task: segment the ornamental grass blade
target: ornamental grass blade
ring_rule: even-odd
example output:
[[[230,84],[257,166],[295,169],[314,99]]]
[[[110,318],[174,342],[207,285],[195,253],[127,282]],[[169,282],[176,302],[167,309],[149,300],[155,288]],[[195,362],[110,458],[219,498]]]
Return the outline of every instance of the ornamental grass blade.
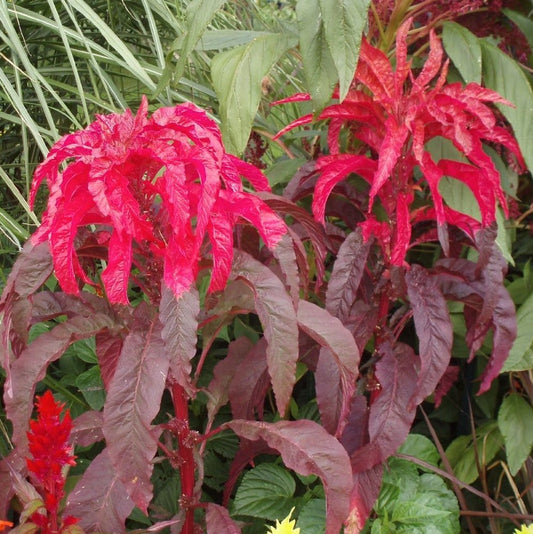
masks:
[[[169,355],[161,336],[162,327],[156,317],[151,316],[145,306],[140,305],[136,309],[132,327],[126,338],[107,392],[107,398],[104,407],[104,419],[103,430],[114,471],[124,484],[128,494],[137,506],[146,513],[152,497],[152,484],[150,480],[153,467],[152,461],[157,449],[157,438],[151,426],[152,422],[159,410],[169,365]]]
[[[325,534],[337,534],[348,514],[349,506],[349,496],[352,489],[352,477],[349,459],[344,447],[322,427],[312,420],[281,421],[274,423],[238,420],[225,424],[230,428],[241,438],[249,440],[263,440],[270,447],[279,452],[286,466],[303,476],[314,474],[321,478],[326,496],[327,517]]]
[[[280,279],[267,267],[246,253],[236,250],[232,274],[232,279],[241,279],[250,286],[254,293],[255,309],[263,327],[264,336],[267,341],[267,363],[278,410],[282,416],[285,414],[295,382],[296,364],[299,355],[298,346],[298,330],[295,310],[291,298]]]
[[[416,390],[410,402],[410,406],[417,406],[429,395],[433,392],[449,365],[453,340],[453,330],[446,302],[435,281],[424,268],[418,265],[413,265],[410,271],[406,273],[405,279],[419,343],[420,369],[418,375]]]
[[[105,450],[93,459],[76,486],[68,496],[65,514],[81,519],[79,525],[87,532],[111,532],[118,534],[126,533],[125,521],[134,508],[134,504],[114,468],[107,450]]]

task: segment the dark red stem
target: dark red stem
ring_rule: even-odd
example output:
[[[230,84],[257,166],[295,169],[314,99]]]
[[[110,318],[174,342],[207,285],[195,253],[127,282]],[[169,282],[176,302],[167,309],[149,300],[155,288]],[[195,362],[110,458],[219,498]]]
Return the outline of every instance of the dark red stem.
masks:
[[[180,504],[185,511],[185,521],[180,534],[194,534],[194,497],[195,475],[195,467],[193,451],[194,440],[190,430],[188,412],[188,397],[183,387],[175,381],[171,386],[172,396],[176,419],[173,428],[173,432],[176,436],[178,441],[180,459],[179,466],[181,481],[181,494]]]

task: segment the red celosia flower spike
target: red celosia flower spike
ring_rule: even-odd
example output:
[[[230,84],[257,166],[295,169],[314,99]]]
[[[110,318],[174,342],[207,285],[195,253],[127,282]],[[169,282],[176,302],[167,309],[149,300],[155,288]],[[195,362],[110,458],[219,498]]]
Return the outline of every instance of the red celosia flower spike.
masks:
[[[107,263],[102,275],[104,289],[111,302],[128,303],[127,293],[133,264],[137,277],[157,295],[161,279],[179,296],[193,284],[198,274],[200,256],[206,238],[210,241],[213,267],[210,290],[222,289],[229,275],[233,254],[233,230],[242,218],[254,224],[268,247],[275,247],[286,231],[285,225],[269,207],[253,194],[244,190],[242,176],[257,190],[270,190],[266,178],[258,169],[225,152],[218,126],[202,110],[189,103],[157,110],[149,118],[144,97],[136,116],[129,112],[101,116],[84,130],[67,135],[58,141],[36,171],[30,199],[33,204],[38,187],[46,178],[50,194],[42,225],[32,238],[35,244],[49,239],[58,282],[67,293],[78,294],[78,279],[93,284],[80,258],[85,257],[78,243],[82,229],[95,225],[93,233],[99,246],[108,251],[102,257]]]
[[[430,31],[430,51],[423,67],[416,76],[407,58],[407,33],[412,22],[408,20],[397,31],[395,69],[382,51],[372,46],[363,38],[353,88],[343,102],[327,107],[319,117],[330,121],[328,140],[330,155],[318,159],[316,168],[321,173],[313,199],[313,211],[317,220],[323,220],[327,198],[337,183],[352,173],[358,173],[370,186],[367,220],[362,223],[363,236],[375,236],[390,264],[402,265],[411,242],[411,229],[414,222],[436,218],[439,239],[446,252],[447,248],[446,224],[456,225],[471,236],[478,222],[447,207],[439,190],[439,181],[445,176],[459,180],[471,189],[479,205],[483,225],[494,223],[497,202],[507,211],[506,199],[501,187],[499,174],[491,158],[483,149],[483,143],[487,142],[502,146],[514,154],[521,166],[523,161],[517,142],[506,129],[497,125],[495,115],[487,104],[497,103],[510,104],[496,93],[472,82],[464,87],[458,83],[446,84],[448,62],[445,57],[440,41],[434,32]],[[427,148],[428,141],[439,137],[448,139],[465,158],[461,161],[442,158],[436,161]],[[425,191],[432,198],[425,211],[412,209],[416,191]],[[372,207],[377,197],[386,213],[387,219],[377,220]],[[348,154],[340,154],[343,127],[349,129]],[[277,135],[312,121],[313,117],[308,115],[297,120]],[[295,95],[294,101],[303,101],[302,95]]]
[[[28,434],[29,451],[32,457],[26,460],[32,482],[43,498],[47,516],[39,512],[35,512],[30,519],[41,527],[42,534],[49,532],[59,532],[58,508],[64,495],[65,474],[64,467],[75,464],[75,457],[72,452],[72,448],[69,443],[69,438],[72,427],[72,422],[68,410],[61,420],[63,405],[55,402],[53,395],[50,391],[46,391],[44,395],[37,398],[36,404],[38,415],[37,420],[30,421],[30,430]],[[68,516],[63,522],[64,525],[72,524],[78,521]]]

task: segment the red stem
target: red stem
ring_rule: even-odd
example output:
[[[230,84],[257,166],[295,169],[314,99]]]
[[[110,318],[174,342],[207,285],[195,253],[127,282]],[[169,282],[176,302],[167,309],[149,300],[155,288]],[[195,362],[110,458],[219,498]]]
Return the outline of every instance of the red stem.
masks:
[[[173,382],[171,386],[172,396],[176,419],[176,425],[174,433],[178,439],[180,459],[181,458],[179,469],[181,480],[181,505],[185,510],[185,521],[180,534],[194,534],[194,503],[195,465],[193,453],[193,442],[189,426],[188,407],[188,398],[184,389],[179,383]]]

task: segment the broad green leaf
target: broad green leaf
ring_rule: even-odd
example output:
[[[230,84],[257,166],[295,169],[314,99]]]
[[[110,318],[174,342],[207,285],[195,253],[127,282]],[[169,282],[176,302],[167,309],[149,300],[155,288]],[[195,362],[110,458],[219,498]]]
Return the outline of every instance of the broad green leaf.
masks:
[[[477,37],[466,28],[456,23],[448,21],[443,24],[443,44],[447,54],[448,55],[466,83],[474,82],[481,83],[482,65],[482,59],[481,46]]]
[[[504,399],[498,413],[498,425],[503,436],[508,464],[510,472],[514,477],[530,454],[533,444],[533,407],[520,394],[511,394]]]
[[[285,517],[292,507],[291,499],[296,489],[296,485],[293,477],[286,468],[273,464],[261,464],[245,474],[235,496],[233,514],[238,515],[244,515],[272,520]]]
[[[94,410],[101,410],[105,401],[105,393],[99,367],[95,365],[86,371],[80,374],[77,378],[75,384],[82,394],[89,405]]]
[[[518,63],[498,48],[485,40],[481,40],[483,63],[483,75],[486,86],[496,91],[515,106],[513,107],[498,104],[499,108],[511,125],[524,157],[527,167],[533,170],[533,92],[529,82]]]
[[[367,21],[367,12],[371,0],[319,0],[319,4],[323,21],[325,38],[334,63],[336,68],[339,81],[339,98],[342,102],[345,97],[353,80],[358,60],[362,33]]]
[[[409,434],[405,442],[400,447],[397,452],[412,456],[436,466],[438,465],[440,457],[438,452],[435,446],[431,440],[424,436],[419,434]]]
[[[320,111],[330,99],[335,85],[338,79],[336,66],[327,43],[323,18],[318,0],[299,0],[296,7],[299,31],[299,46],[302,59],[307,91],[312,95],[313,107],[314,112]]]
[[[520,371],[533,368],[533,294],[531,294],[518,309],[516,318],[517,320],[517,336],[506,361],[504,364],[501,372],[504,373],[511,371]]]
[[[490,422],[477,427],[476,448],[473,444],[472,436],[468,435],[464,436],[460,436],[451,443],[446,450],[446,454],[455,474],[459,480],[467,484],[473,483],[479,476],[476,459],[476,451],[481,465],[486,467],[492,460],[503,445],[503,439],[496,422]]]
[[[222,121],[222,133],[224,142],[228,151],[237,154],[242,153],[248,141],[251,129],[262,95],[262,80],[270,71],[274,65],[293,43],[290,38],[282,34],[267,33],[254,39],[246,45],[220,53],[213,58],[211,64],[211,70],[214,86],[220,101],[220,114]]]
[[[324,499],[312,499],[304,505],[298,515],[297,520],[296,527],[300,528],[300,532],[303,534],[323,534],[325,530],[326,514],[326,504]]]
[[[242,30],[223,30],[209,30],[203,33],[203,34],[197,43],[195,49],[204,51],[217,50],[221,50],[227,48],[231,48],[248,44],[251,41],[255,38],[260,37],[266,34],[264,31]]]

